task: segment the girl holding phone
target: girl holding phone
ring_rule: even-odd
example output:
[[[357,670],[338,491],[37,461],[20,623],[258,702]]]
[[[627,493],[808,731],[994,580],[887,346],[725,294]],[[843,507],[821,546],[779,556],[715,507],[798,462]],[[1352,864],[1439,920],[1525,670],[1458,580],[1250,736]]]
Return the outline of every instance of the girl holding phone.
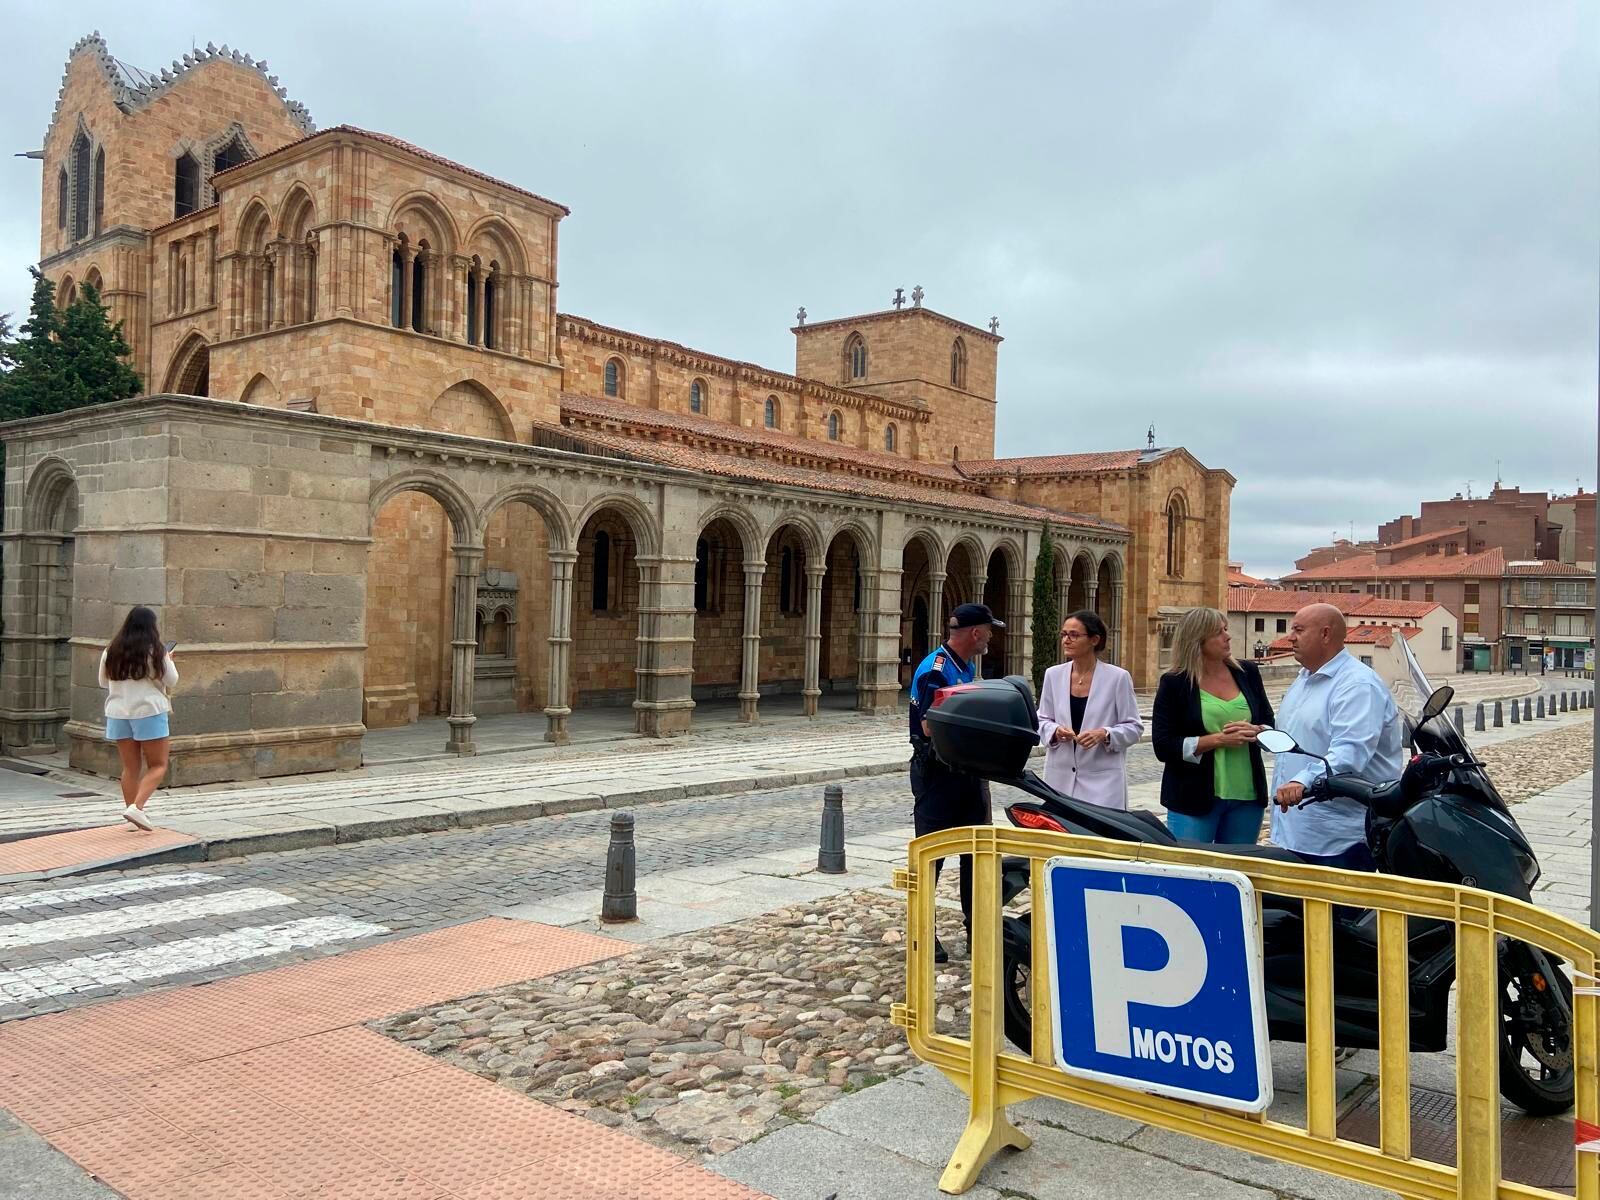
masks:
[[[122,766],[120,781],[124,802],[123,819],[146,832],[153,828],[145,812],[152,795],[162,782],[168,767],[169,721],[172,708],[170,693],[180,680],[170,654],[171,644],[163,645],[155,613],[146,606],[134,607],[101,656],[98,675],[100,685],[107,689],[105,716],[107,738],[117,743]]]

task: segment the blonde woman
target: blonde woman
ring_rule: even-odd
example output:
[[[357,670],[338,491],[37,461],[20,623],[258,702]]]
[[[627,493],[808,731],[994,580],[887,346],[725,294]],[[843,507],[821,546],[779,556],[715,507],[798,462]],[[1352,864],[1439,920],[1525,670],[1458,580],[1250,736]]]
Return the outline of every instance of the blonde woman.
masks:
[[[1152,741],[1155,754],[1165,765],[1160,793],[1170,831],[1181,839],[1222,844],[1253,844],[1258,841],[1268,800],[1265,773],[1255,734],[1275,721],[1257,666],[1233,659],[1226,616],[1213,608],[1194,608],[1179,619],[1174,638],[1171,666],[1161,679],[1154,704]]]

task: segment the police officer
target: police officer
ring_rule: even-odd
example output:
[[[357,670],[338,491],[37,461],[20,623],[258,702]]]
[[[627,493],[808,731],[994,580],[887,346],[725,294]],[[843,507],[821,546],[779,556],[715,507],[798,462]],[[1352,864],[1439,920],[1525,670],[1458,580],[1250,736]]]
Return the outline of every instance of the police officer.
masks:
[[[945,641],[919,664],[910,683],[910,739],[913,749],[909,773],[914,799],[914,825],[917,836],[954,827],[991,823],[987,785],[976,776],[953,769],[937,757],[930,740],[925,716],[937,689],[971,681],[977,676],[977,658],[984,653],[994,630],[1006,628],[984,604],[961,604],[952,612]],[[961,855],[960,902],[970,941],[971,921],[971,855]],[[948,951],[936,938],[935,962],[948,962]],[[936,883],[942,859],[935,866]]]

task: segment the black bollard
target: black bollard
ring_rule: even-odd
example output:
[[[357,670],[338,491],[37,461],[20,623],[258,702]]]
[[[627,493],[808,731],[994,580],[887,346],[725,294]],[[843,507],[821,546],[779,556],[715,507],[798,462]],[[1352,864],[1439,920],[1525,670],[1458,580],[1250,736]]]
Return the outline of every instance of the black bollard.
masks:
[[[820,841],[817,869],[819,873],[846,873],[846,861],[842,785],[835,783],[825,785]]]
[[[610,842],[607,851],[605,885],[600,920],[606,923],[619,923],[637,920],[637,896],[635,888],[635,874],[634,815],[629,811],[624,810],[612,813],[610,824]]]
[[[1464,733],[1464,707],[1460,705],[1456,705],[1453,711],[1452,717],[1453,723],[1458,733]]]
[[[1480,701],[1476,706],[1474,720],[1474,732],[1481,732],[1485,730],[1486,726],[1486,712],[1484,703]]]
[[[1496,700],[1494,703],[1492,715],[1492,724],[1494,728],[1500,728],[1504,726],[1504,716],[1503,712],[1502,701]]]
[[[1535,716],[1539,719],[1544,719],[1546,715],[1544,697],[1542,693],[1537,697],[1537,703],[1535,711]]]
[[[1510,723],[1515,724],[1520,723],[1521,717],[1521,706],[1514,698],[1510,704]]]
[[[1523,718],[1524,722],[1533,720],[1532,700],[1525,697],[1523,703]]]
[[[1560,710],[1563,714],[1569,711],[1569,697],[1567,692],[1560,693]]]

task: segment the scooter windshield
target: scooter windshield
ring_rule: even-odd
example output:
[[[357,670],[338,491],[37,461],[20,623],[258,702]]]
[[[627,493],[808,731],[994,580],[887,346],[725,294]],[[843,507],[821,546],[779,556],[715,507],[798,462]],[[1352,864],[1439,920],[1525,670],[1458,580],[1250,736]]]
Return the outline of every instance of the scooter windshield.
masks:
[[[1414,727],[1422,707],[1433,693],[1434,688],[1409,645],[1407,639],[1399,638],[1398,642],[1406,662],[1412,685],[1416,692],[1415,713],[1408,714]],[[1428,733],[1445,747],[1447,753],[1458,753],[1472,757],[1463,734],[1457,731],[1453,723],[1442,714],[1429,723]]]

